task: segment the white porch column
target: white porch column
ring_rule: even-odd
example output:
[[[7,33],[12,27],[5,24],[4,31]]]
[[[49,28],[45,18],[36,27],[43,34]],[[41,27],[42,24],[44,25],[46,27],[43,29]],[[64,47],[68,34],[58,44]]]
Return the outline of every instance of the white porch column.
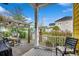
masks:
[[[35,30],[35,47],[38,47],[39,45],[39,33],[38,24],[37,27]]]
[[[39,35],[38,22],[38,6],[39,5],[35,4],[35,47],[38,47],[39,45]]]

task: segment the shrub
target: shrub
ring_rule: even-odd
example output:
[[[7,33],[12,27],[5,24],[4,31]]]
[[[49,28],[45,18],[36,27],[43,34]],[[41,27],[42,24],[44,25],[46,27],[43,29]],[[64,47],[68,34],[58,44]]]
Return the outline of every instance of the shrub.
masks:
[[[26,32],[20,31],[19,30],[19,35],[20,33],[19,37],[25,39],[26,37]]]
[[[4,37],[8,37],[11,36],[11,32],[4,32],[3,35]]]
[[[52,42],[50,40],[46,40],[46,42],[45,42],[47,47],[52,47]]]

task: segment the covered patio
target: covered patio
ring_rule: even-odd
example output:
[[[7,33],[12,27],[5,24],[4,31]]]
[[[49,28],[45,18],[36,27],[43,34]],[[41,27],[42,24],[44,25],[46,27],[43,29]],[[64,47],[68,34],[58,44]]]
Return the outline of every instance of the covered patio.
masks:
[[[26,56],[56,56],[56,47],[57,45],[62,46],[64,45],[66,40],[66,36],[51,36],[47,35],[49,36],[43,35],[45,36],[41,35],[41,27],[39,27],[38,22],[38,13],[40,8],[48,5],[48,2],[47,4],[39,3],[33,3],[35,4],[31,4],[34,8],[34,16],[35,20],[34,18],[35,22],[35,34],[34,32],[35,36],[34,34],[35,37],[33,41],[33,42],[30,43],[30,39],[31,41],[30,36],[30,29],[29,28],[28,30],[28,45],[27,43],[23,41],[23,45],[22,42],[18,47],[17,45],[13,47],[12,46],[13,51],[13,55],[16,56],[16,55],[19,56],[17,55]],[[14,21],[9,20],[5,21],[6,23],[4,24],[9,23],[10,23],[9,26],[8,26],[9,28],[10,24],[12,25],[10,26],[14,26],[15,23],[15,27],[17,28],[24,27],[24,29],[27,25],[27,27],[30,28],[30,23],[28,24],[24,23],[26,22]],[[44,40],[48,39],[46,40],[50,39],[48,38],[53,39],[52,43],[53,41],[52,45],[51,43],[47,42],[48,44],[46,47],[44,42],[43,44],[43,40],[46,39]],[[76,56],[77,56],[77,52],[75,55],[73,54],[69,54],[65,56]],[[58,52],[58,56],[62,56],[62,54]],[[22,24],[22,26],[20,26],[18,25],[17,27],[17,24]],[[11,24],[11,23],[13,23],[13,25]],[[23,51],[22,53],[20,52]]]
[[[33,4],[35,8],[35,36],[36,42],[34,46],[35,46],[35,47],[31,49],[27,52],[24,54],[22,55],[25,56],[56,56],[56,48],[55,50],[57,43],[57,42],[61,42],[62,41],[64,43],[59,43],[60,46],[64,46],[62,45],[65,44],[66,39],[65,41],[66,37],[61,37],[61,39],[59,36],[57,41],[57,35],[55,39],[55,37],[51,37],[54,38],[54,42],[56,43],[53,43],[53,47],[52,48],[40,45],[39,41],[41,37],[42,38],[45,39],[43,37],[45,36],[39,36],[38,31],[38,27],[39,29],[38,24],[38,18],[37,14],[38,16],[38,11],[41,5],[42,6],[46,6],[48,4]],[[67,54],[64,56],[78,56],[78,51],[77,53],[78,49],[76,52],[76,54]],[[62,55],[59,51],[58,56],[62,56]],[[41,33],[41,28],[40,30],[40,35]],[[74,14],[73,18],[75,16]],[[75,5],[74,3],[73,5]],[[58,39],[60,38],[60,40]],[[74,8],[74,7],[73,6],[73,8]],[[73,11],[74,13],[74,10]],[[74,21],[74,18],[73,19]],[[74,25],[74,22],[73,23]],[[74,36],[73,35],[73,37],[74,37]],[[39,37],[40,37],[40,38],[39,39]],[[78,44],[78,43],[77,42],[77,44]],[[51,49],[51,50],[50,51],[50,49]]]

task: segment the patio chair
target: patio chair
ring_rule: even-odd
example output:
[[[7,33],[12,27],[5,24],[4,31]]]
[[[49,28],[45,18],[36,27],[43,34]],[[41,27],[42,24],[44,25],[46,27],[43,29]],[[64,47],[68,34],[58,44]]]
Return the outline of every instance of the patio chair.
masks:
[[[10,47],[9,46],[4,40],[0,40],[0,56],[12,56],[13,55],[12,52],[12,48]]]
[[[2,37],[4,42],[9,42],[8,38]]]
[[[8,38],[4,37],[3,38],[4,42],[8,45],[12,47],[14,46],[14,44],[12,40]]]
[[[65,43],[65,45],[63,46],[56,46],[56,56],[59,50],[60,54],[61,52],[63,57],[65,54],[75,54],[76,50],[77,41],[79,41],[77,39],[73,38],[67,37]]]

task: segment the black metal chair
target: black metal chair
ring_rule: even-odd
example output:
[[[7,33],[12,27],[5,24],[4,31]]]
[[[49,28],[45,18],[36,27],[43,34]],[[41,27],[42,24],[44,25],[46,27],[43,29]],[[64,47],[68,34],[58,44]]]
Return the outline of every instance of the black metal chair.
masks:
[[[4,41],[5,40],[0,40],[0,56],[12,56],[13,55],[12,52],[12,48],[8,45],[9,44]]]
[[[61,52],[63,57],[65,54],[71,54],[69,53],[74,54],[75,54],[76,50],[77,41],[79,41],[77,39],[73,38],[67,37],[65,43],[65,45],[63,46],[56,46],[56,56],[59,50],[60,54]]]
[[[7,47],[8,45],[12,47],[13,45],[14,47],[13,42],[13,41],[5,37],[3,37],[3,41],[6,43]]]
[[[3,40],[7,42],[9,41],[8,38],[3,37]]]

